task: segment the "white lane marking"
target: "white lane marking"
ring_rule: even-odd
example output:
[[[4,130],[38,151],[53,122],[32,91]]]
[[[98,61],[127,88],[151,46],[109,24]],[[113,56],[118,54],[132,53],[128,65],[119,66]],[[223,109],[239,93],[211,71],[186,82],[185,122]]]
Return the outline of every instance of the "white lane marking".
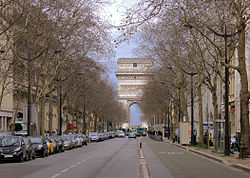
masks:
[[[50,178],[54,178],[57,177],[61,175],[62,174],[58,173],[56,174]]]
[[[70,165],[70,169],[76,167],[78,165],[75,164],[71,166]]]
[[[169,155],[183,155],[185,153],[181,152],[168,152]]]
[[[157,152],[160,154],[166,154],[166,152]]]
[[[63,172],[64,173],[77,166],[81,164],[86,161],[92,157],[96,155],[97,154],[90,156],[76,163],[75,164],[70,166],[70,167],[63,170],[59,173],[58,173],[54,175],[50,177],[53,178],[60,176]],[[97,153],[103,152],[101,151]]]
[[[68,168],[65,169],[60,172],[63,173],[64,173],[68,171],[70,169]]]

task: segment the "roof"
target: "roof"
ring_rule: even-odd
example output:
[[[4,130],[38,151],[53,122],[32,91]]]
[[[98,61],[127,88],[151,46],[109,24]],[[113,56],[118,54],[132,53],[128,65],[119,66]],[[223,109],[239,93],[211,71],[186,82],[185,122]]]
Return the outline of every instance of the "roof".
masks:
[[[119,58],[117,64],[125,64],[140,63],[146,63],[153,64],[153,60],[152,59],[142,58]]]

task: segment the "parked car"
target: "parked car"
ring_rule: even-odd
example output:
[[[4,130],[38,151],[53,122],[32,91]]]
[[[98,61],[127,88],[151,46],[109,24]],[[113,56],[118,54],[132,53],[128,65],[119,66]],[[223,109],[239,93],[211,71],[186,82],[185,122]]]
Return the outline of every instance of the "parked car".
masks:
[[[76,134],[73,135],[75,140],[76,140],[76,147],[81,147],[82,145],[82,138],[81,138]]]
[[[87,140],[88,142],[86,135],[81,133],[79,134],[78,134],[81,139],[82,137],[82,145],[87,145]]]
[[[63,137],[62,135],[62,138],[65,150],[66,149],[72,149],[73,148],[73,144],[71,139],[68,135],[64,135]]]
[[[129,132],[128,138],[136,138],[137,137],[136,132]]]
[[[58,152],[64,152],[65,148],[64,147],[64,142],[62,138],[62,136],[57,136],[59,135],[55,136],[54,137],[55,141],[57,142],[58,148]]]
[[[44,136],[45,141],[47,142],[48,148],[48,154],[54,154],[54,144],[52,140],[52,139],[47,136]]]
[[[234,151],[238,151],[239,153],[240,149],[239,144],[240,146],[239,142],[240,144],[239,134],[232,134],[231,137],[231,150]]]
[[[53,144],[53,150],[54,152],[52,153],[59,153],[59,145],[56,141],[54,137],[54,136],[48,138],[52,139],[51,140]]]
[[[73,134],[70,134],[69,136],[72,142],[72,148],[76,148],[77,146],[77,141]]]
[[[48,156],[48,146],[46,141],[43,137],[37,136],[31,136],[30,139],[33,147],[34,147],[36,155],[38,155],[42,157]]]
[[[99,132],[101,133],[98,133],[99,139],[99,141],[104,141],[105,140],[105,136],[103,132]]]
[[[36,154],[35,149],[32,144],[31,141],[30,137],[22,137],[24,141],[26,146],[26,150],[27,156],[26,155],[27,162],[29,160],[36,159]]]
[[[17,136],[5,136],[7,137],[2,137],[0,140],[0,160],[17,160],[21,162],[23,162],[25,158],[26,160],[27,155],[26,146],[24,141],[21,137]]]
[[[98,132],[89,132],[89,137],[91,141],[99,141],[99,137]]]
[[[123,137],[124,138],[125,137],[125,133],[121,130],[117,130],[116,133],[118,137]]]

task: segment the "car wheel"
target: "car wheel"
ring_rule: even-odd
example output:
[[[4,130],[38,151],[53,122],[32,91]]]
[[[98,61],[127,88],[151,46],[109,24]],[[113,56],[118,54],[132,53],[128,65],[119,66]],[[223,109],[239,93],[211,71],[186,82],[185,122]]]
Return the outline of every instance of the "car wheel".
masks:
[[[25,159],[27,161],[31,160],[31,156],[27,151]]]
[[[23,163],[22,162],[24,161],[23,154],[21,154],[19,160],[19,162]]]
[[[42,157],[45,157],[46,155],[46,150],[43,150],[42,155]]]
[[[36,159],[36,153],[33,154],[33,159]]]

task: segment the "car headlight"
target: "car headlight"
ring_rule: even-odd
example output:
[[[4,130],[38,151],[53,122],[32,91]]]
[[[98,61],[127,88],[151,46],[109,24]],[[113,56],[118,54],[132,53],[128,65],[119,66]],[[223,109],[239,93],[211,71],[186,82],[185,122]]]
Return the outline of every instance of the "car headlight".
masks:
[[[38,147],[39,149],[43,147],[43,145],[38,145]]]
[[[16,152],[17,152],[21,150],[21,147],[19,147],[14,150]]]

